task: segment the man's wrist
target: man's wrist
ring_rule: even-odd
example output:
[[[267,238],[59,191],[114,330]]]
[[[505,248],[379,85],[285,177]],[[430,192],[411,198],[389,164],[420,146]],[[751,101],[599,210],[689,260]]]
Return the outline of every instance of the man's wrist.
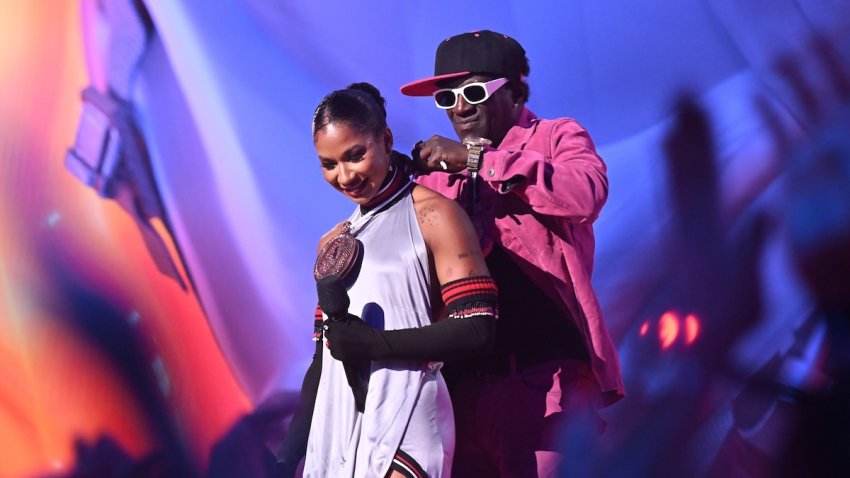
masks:
[[[468,171],[476,173],[480,170],[483,156],[485,148],[491,144],[491,141],[485,138],[477,137],[464,138],[463,143],[466,148],[468,153],[466,166]]]

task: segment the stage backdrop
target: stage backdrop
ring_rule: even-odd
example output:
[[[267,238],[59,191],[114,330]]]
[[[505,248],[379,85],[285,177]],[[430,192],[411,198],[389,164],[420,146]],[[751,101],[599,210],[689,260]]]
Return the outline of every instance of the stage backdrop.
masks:
[[[637,365],[651,356],[652,362],[702,360],[687,348],[710,336],[724,347],[717,354],[745,378],[772,358],[789,352],[814,305],[794,268],[782,227],[785,144],[777,139],[777,124],[786,140],[800,137],[810,126],[811,111],[788,79],[800,70],[819,93],[827,81],[816,40],[831,46],[844,67],[850,55],[850,5],[836,0],[759,1],[703,0],[614,2],[609,0],[451,2],[206,0],[133,1],[9,0],[0,5],[0,156],[0,351],[12,357],[14,375],[0,374],[0,398],[11,405],[0,417],[19,424],[0,433],[40,450],[14,462],[22,469],[67,461],[74,425],[52,434],[54,402],[46,398],[82,372],[110,384],[120,380],[99,369],[99,359],[74,351],[80,339],[63,324],[66,309],[45,306],[45,296],[62,296],[76,286],[105,299],[125,321],[149,327],[161,355],[157,374],[179,397],[191,435],[207,437],[197,446],[200,453],[236,416],[278,390],[297,389],[308,363],[315,296],[312,269],[318,237],[349,215],[354,206],[323,181],[309,131],[314,108],[325,94],[355,81],[369,81],[384,93],[396,148],[407,153],[415,142],[434,134],[453,136],[448,120],[429,98],[409,98],[398,93],[401,84],[432,74],[434,49],[444,37],[485,28],[514,36],[525,48],[531,64],[529,108],[541,117],[573,116],[588,129],[609,168],[610,196],[596,227],[597,249],[594,280],[608,324],[622,354],[626,382],[634,403],[650,403],[673,384]],[[133,198],[151,199],[147,210],[128,208],[66,165],[66,150],[74,144],[85,87],[119,98],[122,117],[144,152],[127,159]],[[668,160],[676,108],[684,94],[708,117],[705,176],[682,178]],[[690,195],[701,196],[715,250],[683,228],[681,200]],[[41,366],[56,357],[45,349],[52,339],[70,348],[79,361],[65,363],[74,373]],[[714,286],[711,297],[748,316],[731,330],[701,291]],[[724,260],[723,270],[698,278],[682,270],[706,265],[706,257]],[[132,429],[115,429],[126,445],[142,451],[146,442]],[[627,414],[628,400],[606,413]],[[107,430],[114,419],[103,414],[100,427]],[[612,440],[624,444],[630,437],[614,433]],[[102,413],[81,408],[80,418]],[[813,358],[799,365],[805,377]]]

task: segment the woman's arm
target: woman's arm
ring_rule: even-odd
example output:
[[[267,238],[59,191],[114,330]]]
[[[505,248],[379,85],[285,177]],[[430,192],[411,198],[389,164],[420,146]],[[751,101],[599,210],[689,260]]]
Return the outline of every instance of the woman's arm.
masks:
[[[460,279],[477,276],[490,276],[483,257],[476,232],[469,218],[458,203],[445,197],[438,193],[423,186],[417,186],[413,193],[417,217],[424,240],[433,260],[435,271],[440,284],[445,284]]]
[[[308,439],[322,368],[323,321],[324,317],[321,305],[317,305],[314,316],[313,339],[316,344],[311,363],[306,372],[302,383],[300,401],[288,428],[287,433],[276,455],[278,461],[276,471],[276,478],[293,477],[300,462],[306,453]],[[318,253],[330,240],[342,231],[345,222],[341,222],[321,237],[317,249]]]
[[[383,331],[372,328],[355,316],[349,315],[349,319],[326,324],[325,334],[331,344],[330,350],[333,357],[340,360],[361,359],[382,360],[441,361],[483,354],[492,349],[497,291],[486,267],[474,229],[464,211],[454,202],[425,187],[416,187],[413,195],[422,234],[433,260],[437,278],[442,285],[443,298],[449,313],[449,318],[420,328]],[[319,302],[336,303],[335,295],[344,292],[343,288],[335,287],[332,280],[318,282]]]
[[[312,361],[306,373],[302,384],[300,401],[288,428],[287,433],[276,455],[278,461],[275,474],[276,478],[294,477],[298,465],[306,453],[307,445],[315,402],[322,368],[322,342],[321,335],[322,315],[321,310],[317,308],[314,320],[314,333],[313,338],[316,344]]]

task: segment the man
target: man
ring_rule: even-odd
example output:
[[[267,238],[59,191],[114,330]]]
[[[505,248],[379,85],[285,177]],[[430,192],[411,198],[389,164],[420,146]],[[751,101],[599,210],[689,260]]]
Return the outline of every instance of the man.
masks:
[[[597,418],[593,406],[604,406],[619,400],[624,394],[617,355],[606,328],[591,283],[594,249],[593,223],[606,200],[608,189],[605,165],[596,152],[588,133],[573,119],[540,120],[525,106],[530,92],[525,79],[530,72],[525,52],[518,42],[505,35],[486,30],[452,36],[439,44],[436,54],[434,76],[404,85],[400,92],[410,96],[433,96],[438,108],[444,109],[460,141],[436,135],[417,144],[412,154],[421,173],[417,181],[460,202],[470,214],[478,232],[490,271],[499,288],[499,311],[493,352],[482,358],[447,363],[444,371],[452,395],[457,431],[457,446],[452,474],[458,476],[555,476],[570,468],[558,451],[557,434],[570,418]]]

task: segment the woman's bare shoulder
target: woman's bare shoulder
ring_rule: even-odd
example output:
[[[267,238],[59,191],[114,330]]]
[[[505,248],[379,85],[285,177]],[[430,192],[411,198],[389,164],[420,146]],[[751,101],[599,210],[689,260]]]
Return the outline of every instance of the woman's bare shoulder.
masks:
[[[442,284],[461,278],[488,274],[481,252],[476,232],[467,214],[457,202],[425,187],[418,187],[413,193],[417,217],[423,237],[429,250],[433,253],[436,276]]]
[[[412,193],[414,204],[420,224],[424,222],[428,223],[429,217],[431,222],[443,219],[454,220],[459,213],[464,215],[464,212],[456,202],[425,186],[417,185]]]
[[[439,193],[424,186],[417,186],[413,193],[414,206],[416,210],[417,218],[426,241],[430,238],[439,240],[447,236],[454,236],[459,234],[466,228],[469,220],[465,212],[456,201],[448,198]]]

